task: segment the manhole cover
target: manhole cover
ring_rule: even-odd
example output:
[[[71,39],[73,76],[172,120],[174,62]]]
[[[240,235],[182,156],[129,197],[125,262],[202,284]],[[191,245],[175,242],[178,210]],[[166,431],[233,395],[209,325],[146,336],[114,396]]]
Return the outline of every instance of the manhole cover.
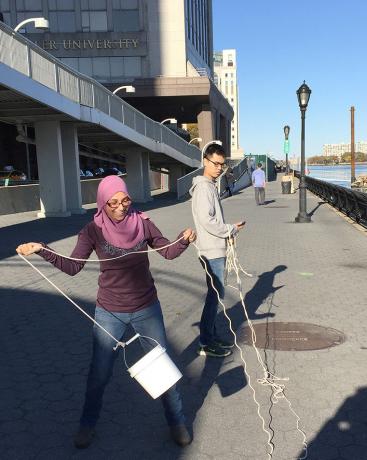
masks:
[[[307,323],[285,322],[270,322],[268,323],[262,323],[253,325],[256,335],[256,347],[264,349],[269,349],[289,351],[298,351],[323,349],[342,344],[346,339],[344,333],[333,328],[329,328]],[[252,345],[251,332],[249,326],[245,326],[238,332],[239,341],[247,345]]]

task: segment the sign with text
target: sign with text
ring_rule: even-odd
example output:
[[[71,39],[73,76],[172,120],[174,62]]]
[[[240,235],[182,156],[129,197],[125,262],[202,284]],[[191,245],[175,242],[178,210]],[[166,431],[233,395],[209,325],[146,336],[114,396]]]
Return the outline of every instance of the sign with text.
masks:
[[[289,140],[285,140],[284,143],[284,152],[285,154],[289,154],[290,148]]]
[[[36,44],[45,50],[49,51],[56,50],[80,50],[103,49],[105,50],[110,49],[123,49],[138,48],[140,43],[139,39],[135,38],[121,38],[116,40],[104,39],[77,39],[79,40],[68,39],[59,41],[53,40],[45,40],[37,41]]]

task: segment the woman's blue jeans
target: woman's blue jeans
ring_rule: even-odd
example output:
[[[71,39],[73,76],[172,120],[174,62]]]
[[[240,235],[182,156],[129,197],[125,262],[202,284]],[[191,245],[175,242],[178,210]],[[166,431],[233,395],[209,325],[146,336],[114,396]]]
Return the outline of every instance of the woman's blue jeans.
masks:
[[[200,324],[200,345],[210,345],[216,340],[216,329],[215,325],[219,301],[216,291],[213,289],[211,279],[206,272],[206,281],[208,289],[202,313]],[[224,297],[224,274],[226,258],[225,257],[210,259],[203,258],[204,262],[199,258],[200,262],[204,269],[206,268],[212,277],[214,285],[218,292],[221,299]]]
[[[93,354],[89,372],[84,406],[80,422],[81,426],[95,427],[101,411],[104,390],[112,375],[114,363],[118,353],[112,349],[117,343],[98,327],[94,324],[93,333]],[[162,347],[167,348],[167,343],[163,317],[159,300],[147,307],[134,313],[110,313],[102,308],[96,306],[95,315],[95,320],[116,338],[121,341],[128,324],[132,326],[136,333],[153,338],[160,343]],[[174,385],[160,397],[163,405],[168,425],[172,426],[184,423],[185,419],[182,410],[182,398]],[[153,341],[140,338],[141,345],[145,351],[149,351],[156,345]]]

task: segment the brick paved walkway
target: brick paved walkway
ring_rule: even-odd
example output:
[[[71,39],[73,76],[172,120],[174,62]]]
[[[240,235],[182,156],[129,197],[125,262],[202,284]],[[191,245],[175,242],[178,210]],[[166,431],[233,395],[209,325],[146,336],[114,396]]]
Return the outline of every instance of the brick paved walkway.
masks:
[[[178,259],[168,262],[155,253],[151,257],[151,264],[163,309],[173,356],[184,374],[181,384],[186,414],[194,433],[194,442],[186,450],[174,446],[169,438],[160,403],[151,399],[125,372],[121,358],[117,363],[113,379],[107,390],[96,442],[86,451],[74,450],[71,434],[76,430],[82,403],[91,350],[91,324],[13,253],[17,243],[31,240],[44,241],[60,252],[69,253],[74,246],[76,232],[93,216],[91,209],[87,215],[64,219],[37,220],[31,213],[0,217],[0,278],[1,300],[0,320],[0,456],[1,460],[66,460],[71,459],[106,460],[121,459],[266,460],[266,436],[262,429],[247,381],[244,377],[238,352],[223,360],[205,359],[196,355],[198,327],[204,294],[203,273],[192,247]],[[367,297],[365,286],[367,237],[315,197],[308,193],[308,210],[313,212],[313,224],[294,224],[298,206],[298,195],[281,195],[279,182],[268,184],[266,206],[256,208],[251,187],[223,202],[228,222],[241,221],[245,215],[248,224],[239,237],[237,250],[242,264],[256,276],[245,279],[246,304],[253,322],[276,321],[300,321],[338,329],[347,335],[346,343],[331,349],[303,352],[267,351],[265,358],[271,371],[282,377],[289,377],[286,393],[300,417],[309,441],[309,460],[367,460]],[[295,430],[295,422],[283,401],[271,405],[269,389],[255,385],[262,412],[274,435],[274,460],[295,459],[301,451],[301,437]],[[98,271],[96,264],[90,264],[75,278],[67,277],[35,256],[31,259],[59,286],[89,311],[93,311]],[[178,203],[168,197],[151,203],[150,216],[167,237],[174,239],[181,229],[192,224],[189,201]],[[244,328],[243,314],[235,292],[228,289],[226,302],[237,332]],[[243,346],[252,379],[262,376],[251,348]],[[228,330],[224,320],[220,325],[224,333]]]

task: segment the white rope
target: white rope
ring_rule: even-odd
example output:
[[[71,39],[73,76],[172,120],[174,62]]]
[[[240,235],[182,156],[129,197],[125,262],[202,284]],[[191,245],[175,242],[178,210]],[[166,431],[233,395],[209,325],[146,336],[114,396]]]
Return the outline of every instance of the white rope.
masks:
[[[104,262],[119,259],[126,256],[133,254],[155,252],[157,252],[163,249],[165,249],[175,244],[184,238],[183,236],[173,242],[159,248],[154,249],[150,249],[138,251],[134,251],[128,252],[118,256],[105,259],[90,259],[92,258],[85,259],[75,258],[61,254],[55,251],[48,248],[44,247],[41,249],[47,251],[56,255],[70,260],[82,262]]]
[[[115,351],[120,347],[124,348],[128,342],[122,342],[117,339],[108,331],[102,326],[82,308],[65,293],[57,286],[45,275],[34,265],[22,255],[18,253],[19,257],[20,257],[28,264],[50,284],[69,301],[83,314],[90,320],[98,327],[102,330],[111,338],[116,342],[116,346],[114,348]],[[156,252],[169,247],[175,244],[183,238],[183,236],[172,243],[171,243],[156,249],[150,249],[139,251],[134,251],[127,253],[123,254],[119,256],[107,259],[82,259],[74,258],[56,252],[48,248],[43,248],[43,250],[50,252],[63,258],[76,261],[87,262],[95,262],[108,261],[118,259],[132,254],[141,253]]]
[[[229,246],[227,251],[228,265],[228,274],[233,270],[236,274],[239,294],[246,318],[252,333],[252,345],[256,353],[258,360],[264,371],[264,377],[257,380],[259,384],[271,387],[273,391],[274,403],[281,398],[286,400],[291,411],[297,419],[297,429],[303,436],[303,444],[306,452],[304,456],[298,458],[298,460],[305,460],[307,457],[307,439],[305,433],[299,426],[300,418],[294,410],[290,402],[284,393],[285,385],[274,382],[288,380],[288,378],[280,378],[269,372],[264,363],[256,345],[256,334],[251,321],[248,316],[243,297],[241,280],[239,274],[240,271],[247,276],[252,277],[252,275],[247,273],[239,264],[232,240],[229,237]],[[214,285],[213,279],[207,268],[206,260],[200,255],[200,251],[197,245],[192,243],[197,250],[199,258],[204,264],[205,270],[211,281],[212,287],[217,294],[218,300],[223,309],[224,314],[228,321],[230,330],[233,335],[235,346],[238,348],[248,382],[253,394],[253,399],[257,406],[257,413],[262,422],[262,428],[268,437],[267,443],[271,451],[266,453],[271,460],[274,447],[271,441],[272,437],[270,433],[265,427],[265,421],[260,411],[260,405],[256,398],[256,393],[251,381],[251,377],[247,370],[247,364],[243,356],[243,352],[237,341],[237,337],[235,332],[232,327],[232,322],[226,311],[226,307],[220,298],[219,292]],[[75,302],[42,273],[41,271],[22,255],[18,253],[18,255],[79,310],[84,315],[116,342],[115,351],[120,347],[124,348],[127,343],[118,340]],[[126,253],[116,257],[105,259],[82,259],[74,258],[56,252],[48,248],[42,248],[44,250],[64,258],[71,260],[83,262],[98,262],[114,260],[133,254],[140,253],[158,252],[175,244],[183,238],[183,236],[172,243],[156,249],[150,249]]]
[[[272,402],[277,403],[279,399],[284,398],[287,402],[290,410],[295,416],[297,421],[296,425],[297,429],[301,434],[303,438],[302,444],[305,450],[305,455],[297,459],[304,460],[307,458],[307,439],[305,433],[299,426],[300,418],[293,408],[290,402],[284,393],[285,385],[275,382],[290,380],[287,378],[280,378],[269,372],[265,365],[256,345],[256,333],[247,312],[242,291],[242,285],[239,273],[241,271],[246,275],[252,277],[239,265],[233,242],[230,236],[228,242],[227,255],[226,267],[228,275],[232,271],[236,272],[237,284],[242,306],[249,326],[251,330],[252,345],[255,351],[258,361],[263,369],[264,373],[264,377],[256,381],[263,386],[270,386],[272,389]],[[271,451],[266,453],[271,460],[274,449],[272,441],[272,436],[269,430],[265,427],[266,423],[260,411],[260,405],[256,398],[256,393],[251,381],[251,377],[247,369],[247,364],[243,356],[243,352],[237,341],[237,336],[232,327],[232,321],[228,315],[226,306],[222,301],[219,293],[214,284],[213,278],[207,268],[207,264],[204,258],[200,255],[200,250],[197,245],[193,243],[197,250],[200,259],[204,265],[206,273],[209,276],[213,290],[217,293],[218,303],[223,307],[223,312],[228,321],[230,330],[234,338],[234,343],[240,353],[240,356],[249,385],[252,391],[253,399],[257,407],[257,413],[262,423],[262,428],[268,437],[267,444]],[[230,234],[230,226],[229,229],[229,236]]]
[[[50,284],[60,293],[68,300],[78,309],[89,319],[97,326],[102,330],[111,338],[116,342],[115,351],[119,346],[124,347],[125,343],[121,342],[117,339],[108,331],[102,326],[92,317],[65,293],[57,286],[53,282],[28,260],[22,255],[18,253],[18,255],[38,273]]]

